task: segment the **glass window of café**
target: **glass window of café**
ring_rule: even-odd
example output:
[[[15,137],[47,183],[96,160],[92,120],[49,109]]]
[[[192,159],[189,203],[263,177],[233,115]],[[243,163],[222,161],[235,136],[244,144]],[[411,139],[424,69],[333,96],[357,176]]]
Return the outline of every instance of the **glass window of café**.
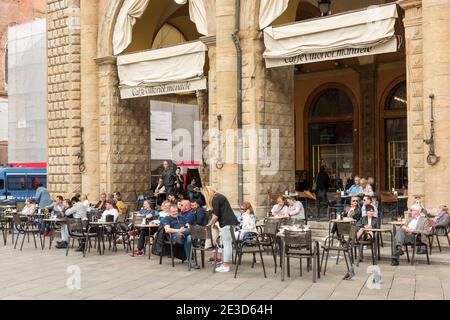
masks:
[[[384,151],[386,160],[384,164],[385,168],[385,177],[386,181],[385,185],[388,190],[394,189],[406,189],[408,184],[408,165],[407,142],[407,101],[406,82],[402,81],[394,86],[388,94],[384,107],[382,125],[384,128]]]
[[[329,88],[322,91],[313,99],[309,109],[308,118],[308,127],[309,144],[308,149],[309,157],[309,170],[315,178],[321,166],[324,165],[329,175],[332,188],[339,188],[341,182],[344,177],[349,177],[353,174],[354,164],[353,121],[354,113],[353,103],[349,97],[343,90],[335,88]]]

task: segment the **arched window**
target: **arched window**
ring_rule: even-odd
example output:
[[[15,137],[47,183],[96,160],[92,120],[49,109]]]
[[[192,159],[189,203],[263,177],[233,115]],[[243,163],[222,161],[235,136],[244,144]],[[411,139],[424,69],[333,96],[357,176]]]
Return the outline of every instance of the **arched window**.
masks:
[[[383,108],[387,111],[392,110],[402,110],[406,111],[407,107],[407,101],[406,82],[404,81],[396,85],[391,91],[386,101],[385,108]]]
[[[321,166],[324,166],[330,178],[332,188],[340,188],[344,179],[350,177],[353,173],[355,166],[353,154],[357,154],[355,148],[357,144],[353,144],[354,126],[354,106],[350,97],[345,91],[336,87],[331,87],[320,91],[315,95],[310,104],[307,116],[307,124],[309,141],[309,145],[305,160],[309,162],[309,169],[314,177]]]
[[[384,139],[384,144],[380,151],[381,157],[386,159],[385,163],[381,164],[385,172],[384,177],[385,180],[384,187],[389,190],[393,188],[398,189],[407,188],[408,182],[408,166],[407,121],[407,88],[406,81],[401,81],[392,87],[385,101],[382,112],[382,124]]]
[[[314,99],[309,112],[309,117],[333,116],[340,115],[349,114],[353,113],[353,106],[351,101],[346,93],[339,89],[335,88],[329,88],[331,89],[326,89],[317,95],[318,96]]]
[[[155,49],[169,46],[186,42],[186,38],[185,37],[178,29],[171,25],[167,23],[166,23],[160,29],[155,37],[154,41],[152,45],[152,49]]]

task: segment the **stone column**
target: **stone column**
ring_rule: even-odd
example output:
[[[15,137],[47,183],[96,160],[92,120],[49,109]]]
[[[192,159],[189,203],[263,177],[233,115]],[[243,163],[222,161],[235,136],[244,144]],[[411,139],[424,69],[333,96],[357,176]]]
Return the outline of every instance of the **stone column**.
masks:
[[[436,153],[441,159],[434,167],[425,162],[425,174],[420,174],[419,178],[424,181],[425,199],[424,203],[426,207],[435,207],[442,203],[448,203],[450,199],[449,190],[450,173],[448,169],[450,165],[450,133],[448,129],[450,121],[450,55],[449,51],[450,45],[450,0],[422,0],[423,66],[423,117],[425,138],[430,138],[430,124],[431,114],[429,94],[434,93],[435,143]],[[424,160],[428,154],[429,147],[425,145]]]
[[[81,177],[77,155],[80,150],[80,133],[81,119],[80,88],[80,0],[47,0],[47,13],[48,85],[47,94],[48,108],[47,112],[48,116],[48,188],[52,195],[59,194],[68,197],[77,192],[81,192]]]
[[[201,143],[201,152],[202,158],[204,157],[203,153],[206,149],[208,145],[208,141],[204,140],[203,137],[208,132],[209,126],[208,98],[208,94],[207,90],[200,90],[196,92],[197,99],[197,103],[199,107],[200,118],[201,126],[201,134],[200,136],[201,142],[197,140],[193,143]],[[209,185],[209,166],[200,158],[200,166],[199,171],[201,180],[203,185]]]
[[[361,65],[358,70],[360,75],[361,96],[360,115],[360,124],[359,141],[354,141],[354,143],[359,143],[359,160],[360,166],[358,174],[364,177],[375,177],[375,170],[376,156],[375,147],[375,111],[376,89],[376,66],[373,64]]]
[[[116,57],[112,56],[106,56],[108,57],[95,58],[98,65],[99,91],[98,89],[99,109],[99,138],[98,142],[99,156],[99,180],[100,192],[112,192],[112,177],[111,177],[113,153],[113,121],[112,114],[119,106],[118,80],[116,62]]]
[[[408,108],[407,112],[408,132],[408,183],[409,203],[411,204],[415,196],[425,197],[425,184],[424,173],[425,167],[423,138],[424,140],[423,95],[423,87],[422,89],[423,76],[422,15],[422,0],[403,0],[398,2],[405,11],[405,18],[403,22],[405,28],[407,79],[407,92]]]
[[[82,193],[87,194],[89,198],[94,200],[99,198],[99,161],[98,126],[99,122],[98,109],[98,100],[97,65],[94,60],[97,53],[98,15],[98,3],[95,1],[81,0],[81,103],[81,124],[84,130],[83,135],[83,154],[85,170],[82,173]]]
[[[244,143],[244,200],[252,203],[256,212],[260,216],[264,216],[270,207],[268,192],[275,193],[281,193],[286,190],[295,191],[295,131],[293,94],[294,82],[294,70],[293,66],[266,69],[262,55],[265,50],[262,33],[258,29],[258,18],[259,6],[258,1],[247,0],[242,2],[242,16],[247,17],[242,22],[240,35],[243,52],[243,115]],[[268,134],[265,142],[264,132]]]
[[[223,155],[229,160],[224,159],[225,164],[219,170],[216,166],[217,153],[211,160],[211,183],[217,190],[227,196],[232,206],[238,206],[238,184],[236,148],[237,142],[237,136],[234,134],[234,143],[232,143],[233,137],[225,137],[226,130],[234,130],[235,134],[237,128],[236,123],[237,110],[236,97],[237,93],[236,84],[236,72],[237,68],[236,57],[236,50],[231,36],[234,31],[235,26],[235,0],[222,0],[216,2],[216,41],[215,64],[216,73],[215,84],[217,90],[212,94],[216,96],[213,100],[217,102],[211,110],[210,126],[217,129],[217,115],[221,115],[221,132],[223,137],[222,142]],[[226,150],[225,145],[231,146]]]

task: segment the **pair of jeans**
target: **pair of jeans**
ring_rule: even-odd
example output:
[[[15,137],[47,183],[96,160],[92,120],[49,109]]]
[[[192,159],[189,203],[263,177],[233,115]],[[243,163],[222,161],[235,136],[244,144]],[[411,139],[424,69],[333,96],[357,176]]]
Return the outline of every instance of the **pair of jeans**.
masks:
[[[174,243],[181,244],[184,246],[184,250],[187,258],[189,258],[192,242],[192,238],[190,234],[190,230],[186,229],[183,233],[177,232],[170,235],[173,242]]]
[[[223,260],[225,263],[229,263],[231,261],[232,257],[232,237],[231,233],[232,231],[231,226],[228,225],[221,228],[221,236],[223,247]]]

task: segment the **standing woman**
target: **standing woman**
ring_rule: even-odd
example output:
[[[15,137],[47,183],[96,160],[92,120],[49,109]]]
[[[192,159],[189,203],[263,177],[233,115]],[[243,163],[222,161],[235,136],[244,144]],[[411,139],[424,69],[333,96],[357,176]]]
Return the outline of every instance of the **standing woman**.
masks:
[[[175,177],[175,194],[180,195],[178,194],[183,194],[184,190],[184,177],[181,173],[181,168],[179,167],[176,168]]]
[[[201,191],[205,199],[207,210],[212,212],[212,216],[208,226],[213,226],[218,220],[221,230],[221,236],[223,247],[223,263],[220,267],[216,268],[216,272],[230,272],[230,266],[229,266],[232,256],[232,237],[231,232],[234,232],[233,227],[239,224],[239,223],[233,211],[229,202],[225,196],[217,192],[212,187],[206,186]]]

